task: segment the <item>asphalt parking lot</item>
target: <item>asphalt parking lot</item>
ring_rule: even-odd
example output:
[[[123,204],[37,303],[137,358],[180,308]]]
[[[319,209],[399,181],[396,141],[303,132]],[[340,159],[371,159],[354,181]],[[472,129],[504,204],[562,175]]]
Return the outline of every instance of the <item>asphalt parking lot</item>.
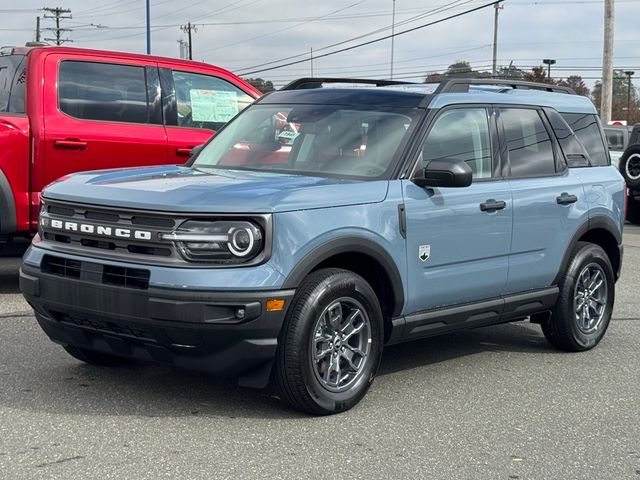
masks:
[[[379,377],[361,404],[345,414],[317,419],[293,412],[265,392],[241,389],[228,382],[156,366],[137,365],[105,370],[79,363],[46,338],[17,290],[18,257],[0,258],[0,479],[176,478],[193,479],[244,478],[306,478],[615,479],[640,478],[640,257],[640,227],[626,226],[623,275],[618,285],[614,319],[604,340],[594,350],[574,355],[555,351],[546,342],[537,326],[522,322],[453,334],[386,349]]]

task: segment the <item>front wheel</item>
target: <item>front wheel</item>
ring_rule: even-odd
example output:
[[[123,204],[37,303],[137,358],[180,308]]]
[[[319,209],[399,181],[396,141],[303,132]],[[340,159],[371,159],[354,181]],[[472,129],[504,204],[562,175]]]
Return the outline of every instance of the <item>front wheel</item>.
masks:
[[[550,343],[560,349],[568,351],[581,351],[593,348],[603,337],[611,320],[615,291],[615,280],[612,266],[604,250],[597,245],[584,242],[578,242],[572,253],[567,269],[563,274],[559,283],[560,294],[550,317],[542,326],[543,333]]]
[[[337,269],[324,269],[313,273],[301,285],[287,314],[279,340],[275,373],[276,382],[281,395],[292,407],[307,413],[321,415],[338,413],[350,409],[360,401],[370,387],[376,373],[381,357],[383,341],[383,321],[379,302],[370,285],[361,277],[353,272]]]

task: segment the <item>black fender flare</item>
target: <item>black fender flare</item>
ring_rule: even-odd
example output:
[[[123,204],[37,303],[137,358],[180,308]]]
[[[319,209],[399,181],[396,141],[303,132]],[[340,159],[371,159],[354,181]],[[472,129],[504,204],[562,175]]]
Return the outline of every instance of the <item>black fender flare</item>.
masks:
[[[16,210],[14,196],[10,185],[4,173],[0,169],[0,234],[11,234],[16,232],[17,228]]]
[[[296,289],[306,276],[324,261],[338,254],[351,253],[357,253],[367,255],[380,264],[390,280],[394,301],[393,317],[399,316],[404,306],[404,289],[401,276],[396,264],[391,256],[382,246],[371,240],[360,237],[341,237],[323,244],[304,256],[300,262],[296,265],[286,278],[282,287],[284,289]]]
[[[617,225],[611,218],[604,215],[598,215],[590,218],[577,229],[572,238],[565,252],[559,269],[554,279],[552,284],[555,285],[559,284],[560,275],[566,270],[571,254],[579,240],[587,233],[592,230],[599,229],[604,230],[611,234],[616,241],[617,245],[621,248],[622,240],[622,233]],[[617,279],[620,269],[618,268],[614,273]]]

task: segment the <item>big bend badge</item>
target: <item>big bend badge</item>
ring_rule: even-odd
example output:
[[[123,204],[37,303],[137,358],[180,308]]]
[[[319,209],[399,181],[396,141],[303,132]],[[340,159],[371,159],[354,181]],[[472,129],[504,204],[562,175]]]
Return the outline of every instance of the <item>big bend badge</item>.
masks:
[[[424,262],[429,259],[430,255],[430,245],[419,245],[419,250],[418,255],[421,261]]]

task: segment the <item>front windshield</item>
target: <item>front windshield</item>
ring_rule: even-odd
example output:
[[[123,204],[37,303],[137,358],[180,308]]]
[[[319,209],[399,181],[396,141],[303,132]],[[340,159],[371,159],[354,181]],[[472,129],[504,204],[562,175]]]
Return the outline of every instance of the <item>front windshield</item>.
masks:
[[[361,109],[350,106],[320,105],[256,105],[246,110],[220,132],[199,154],[192,166],[196,168],[219,168],[270,171],[285,173],[374,178],[382,176],[391,168],[395,154],[403,147],[415,121],[417,112],[407,109]]]

